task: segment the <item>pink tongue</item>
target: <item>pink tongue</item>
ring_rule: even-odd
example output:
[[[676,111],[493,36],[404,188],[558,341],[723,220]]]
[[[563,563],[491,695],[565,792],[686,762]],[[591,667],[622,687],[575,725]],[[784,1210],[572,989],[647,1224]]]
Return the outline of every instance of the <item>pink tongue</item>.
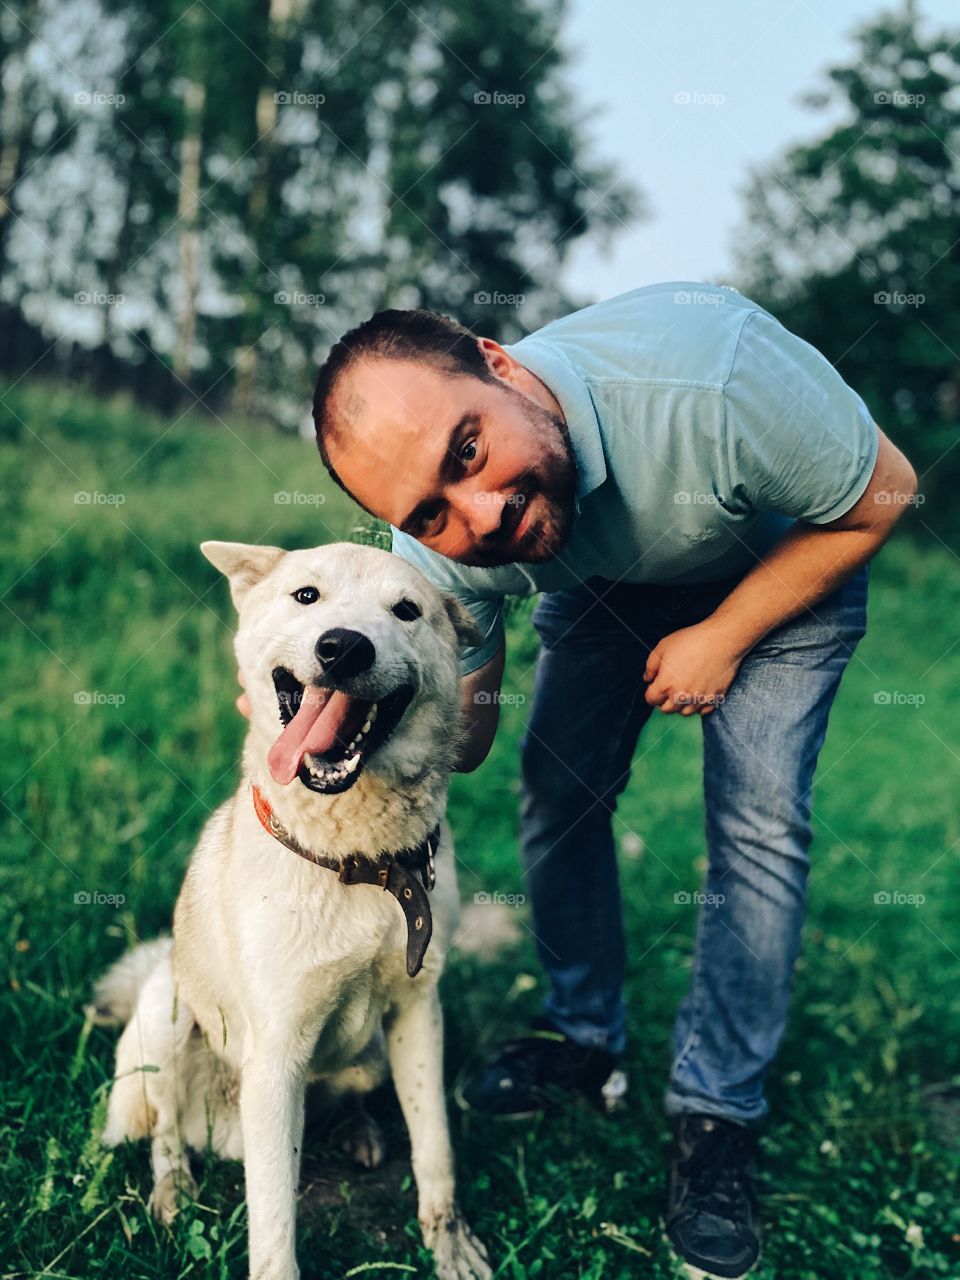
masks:
[[[332,692],[307,685],[304,691],[300,706],[292,721],[286,725],[269,752],[268,763],[273,778],[280,784],[288,784],[296,777],[305,753],[326,753],[332,747],[339,731],[345,724],[355,700],[339,691]]]

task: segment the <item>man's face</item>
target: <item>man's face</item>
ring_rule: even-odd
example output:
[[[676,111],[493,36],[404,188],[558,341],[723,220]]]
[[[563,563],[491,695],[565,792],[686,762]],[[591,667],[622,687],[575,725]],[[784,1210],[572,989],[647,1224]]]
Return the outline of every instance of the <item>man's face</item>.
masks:
[[[576,468],[568,430],[562,415],[545,407],[553,398],[531,374],[494,344],[489,342],[498,379],[492,383],[406,360],[364,359],[342,375],[335,390],[333,424],[325,442],[332,465],[351,494],[371,512],[448,558],[479,567],[550,559],[567,543],[573,522]],[[516,383],[530,388],[538,399],[521,391]]]

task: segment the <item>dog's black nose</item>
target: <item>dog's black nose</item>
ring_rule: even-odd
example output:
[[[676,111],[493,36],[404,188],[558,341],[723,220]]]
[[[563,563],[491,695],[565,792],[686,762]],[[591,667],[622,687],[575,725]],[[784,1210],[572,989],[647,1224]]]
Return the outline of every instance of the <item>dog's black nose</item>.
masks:
[[[342,679],[358,675],[370,668],[375,660],[375,647],[367,637],[356,631],[344,628],[334,628],[321,635],[316,644],[316,652],[325,674]]]

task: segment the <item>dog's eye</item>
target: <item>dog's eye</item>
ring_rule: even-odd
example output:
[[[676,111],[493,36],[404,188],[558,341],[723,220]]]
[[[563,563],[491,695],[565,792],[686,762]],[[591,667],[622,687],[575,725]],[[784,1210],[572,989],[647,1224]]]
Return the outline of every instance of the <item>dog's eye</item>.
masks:
[[[319,591],[314,586],[305,586],[292,593],[292,597],[300,604],[305,605],[309,605],[315,603],[319,600]]]
[[[392,608],[392,612],[399,618],[404,621],[411,621],[415,620],[421,616],[421,610],[417,604],[413,601],[405,598],[396,603]]]

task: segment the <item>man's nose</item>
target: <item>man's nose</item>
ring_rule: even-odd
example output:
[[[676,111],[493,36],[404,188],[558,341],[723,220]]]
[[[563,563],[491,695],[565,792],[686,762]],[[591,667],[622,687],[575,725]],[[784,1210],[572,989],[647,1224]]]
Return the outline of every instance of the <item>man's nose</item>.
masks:
[[[376,659],[374,644],[364,635],[356,631],[344,628],[332,628],[321,635],[316,644],[316,652],[325,675],[343,679],[358,675],[370,668]]]
[[[496,534],[502,522],[505,498],[496,491],[477,491],[472,493],[467,493],[454,502],[472,541],[478,543]]]

